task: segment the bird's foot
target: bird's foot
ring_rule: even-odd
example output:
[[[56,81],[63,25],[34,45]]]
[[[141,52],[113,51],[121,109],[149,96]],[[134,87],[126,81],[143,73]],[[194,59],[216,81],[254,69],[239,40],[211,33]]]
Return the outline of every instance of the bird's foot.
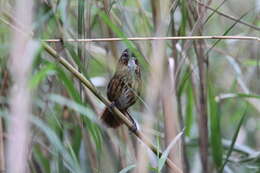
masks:
[[[129,118],[132,123],[132,125],[129,129],[131,132],[136,133],[137,129],[138,130],[136,122],[132,116],[127,112],[125,113],[127,114]]]
[[[134,121],[133,124],[129,129],[131,132],[136,133],[138,129],[136,123]]]
[[[115,101],[112,101],[110,105],[108,107],[109,111],[112,112],[113,112],[113,108],[114,109],[116,104]]]

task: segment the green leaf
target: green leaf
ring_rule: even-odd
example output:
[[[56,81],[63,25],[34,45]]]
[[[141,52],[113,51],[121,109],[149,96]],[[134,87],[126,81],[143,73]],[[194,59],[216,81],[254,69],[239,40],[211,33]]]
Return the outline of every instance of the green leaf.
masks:
[[[218,11],[218,8],[219,10],[221,6],[222,7],[226,1],[227,0],[223,0],[218,6],[216,9],[215,8],[213,12],[211,12],[211,13],[207,18],[204,23],[205,24],[209,21],[212,16]]]
[[[132,164],[134,165],[129,165],[129,166],[121,170],[119,173],[126,173],[132,169],[136,167],[136,165]]]
[[[245,13],[236,21],[224,32],[225,33],[221,35],[226,36],[234,27],[238,22],[239,21],[249,13],[247,12]],[[206,55],[208,55],[211,50],[221,41],[223,40],[221,39],[217,39],[213,45],[207,50]]]
[[[81,99],[79,94],[77,90],[74,85],[74,81],[71,79],[72,77],[67,75],[61,67],[57,67],[58,76],[59,78],[63,83],[68,92],[70,97],[74,99],[76,102],[81,103]]]
[[[84,24],[85,24],[84,20],[85,21],[84,17],[85,5],[85,0],[78,0],[78,38],[80,39],[85,38],[84,29],[85,29]],[[85,60],[85,48],[84,46],[85,44],[81,42],[78,42],[78,56],[81,61],[81,62],[83,65],[84,68],[85,62],[84,64]],[[80,65],[79,67],[79,71],[82,72],[83,70],[83,69]]]
[[[45,157],[41,150],[40,146],[36,144],[35,146],[34,144],[33,150],[33,154],[35,158],[36,161],[41,168],[42,171],[46,173],[50,173],[50,163],[49,159]]]
[[[29,87],[32,89],[33,89],[37,88],[41,81],[45,79],[48,76],[55,73],[56,68],[54,64],[53,63],[49,63],[46,65],[40,70],[35,74],[34,74],[29,83]]]
[[[193,92],[190,80],[187,87],[187,96],[186,94],[187,100],[186,112],[185,119],[185,134],[188,136],[190,136],[191,132],[191,130],[193,122],[193,113],[194,99]]]
[[[101,18],[111,29],[117,36],[118,37],[123,38],[123,41],[130,50],[137,56],[138,60],[140,60],[140,63],[145,65],[148,64],[149,64],[146,60],[146,59],[142,57],[142,56],[136,48],[133,42],[129,40],[126,39],[127,37],[124,32],[121,31],[109,18],[103,11],[101,11],[98,13]],[[142,63],[145,61],[147,63]],[[140,58],[141,57],[143,58]]]
[[[218,107],[217,103],[214,98],[215,98],[213,88],[210,82],[207,83],[209,83],[208,86],[208,106],[210,117],[209,115],[210,121],[210,130],[211,134],[210,138],[211,142],[211,147],[213,160],[218,170],[221,167],[222,163],[223,147],[222,149],[221,137],[220,118],[220,116],[218,112]]]
[[[234,147],[237,137],[239,133],[239,131],[245,119],[247,111],[248,106],[247,106],[241,118],[237,127],[234,135],[232,139],[232,142],[227,153],[226,159],[225,160],[221,168],[220,167],[220,172],[222,173],[226,164],[227,164],[229,158],[231,154],[234,149]]]
[[[81,170],[79,166],[79,162],[78,164],[73,157],[63,145],[62,143],[54,131],[50,128],[49,128],[47,124],[46,124],[41,120],[34,116],[35,117],[31,117],[31,119],[32,123],[42,131],[46,136],[51,144],[62,156],[63,161],[66,168],[72,172],[75,173],[81,173]]]
[[[87,107],[83,105],[72,100],[66,98],[59,95],[54,94],[50,94],[52,95],[49,95],[49,99],[54,102],[58,103],[59,105],[66,106],[71,109],[79,113],[84,116],[85,116],[94,122],[98,121],[97,120],[96,116],[95,116],[93,111]]]
[[[217,100],[227,99],[240,98],[251,98],[260,99],[260,95],[251,94],[241,93],[224,93],[226,94],[222,94],[217,97]]]
[[[259,66],[260,63],[258,59],[257,60],[249,59],[248,60],[244,60],[242,63],[243,65],[250,66]]]
[[[172,148],[181,137],[183,134],[183,129],[171,142],[166,149],[162,154],[162,155],[159,160],[158,163],[158,170],[161,171],[167,159],[171,149],[172,149]]]
[[[187,5],[187,1],[185,0],[181,0],[180,3],[181,13],[182,17],[181,18],[181,22],[180,27],[178,33],[179,36],[185,36],[186,34],[186,26],[188,22],[188,14]]]

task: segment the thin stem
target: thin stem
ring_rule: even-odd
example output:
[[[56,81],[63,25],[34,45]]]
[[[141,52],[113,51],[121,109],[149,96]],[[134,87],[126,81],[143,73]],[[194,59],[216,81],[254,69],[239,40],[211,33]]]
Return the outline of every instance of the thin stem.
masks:
[[[136,41],[140,41],[157,40],[193,40],[212,39],[224,39],[243,40],[252,40],[259,41],[260,43],[260,37],[248,36],[186,36],[188,37],[183,36],[181,37],[138,37],[120,38],[97,38],[79,39],[66,39],[62,41],[69,42],[102,42],[121,41],[127,40]],[[41,41],[48,42],[60,42],[60,39],[44,39]]]
[[[256,30],[260,31],[260,28],[254,25],[252,25],[241,20],[234,17],[221,12],[201,2],[197,0],[194,1],[199,4],[201,6],[203,6],[210,10],[215,12],[220,15],[228,19],[235,21],[251,28]]]

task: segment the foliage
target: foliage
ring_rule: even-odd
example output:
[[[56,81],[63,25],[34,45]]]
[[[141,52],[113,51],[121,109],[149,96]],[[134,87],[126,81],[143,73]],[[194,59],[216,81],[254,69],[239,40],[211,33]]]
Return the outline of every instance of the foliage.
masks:
[[[239,40],[205,40],[201,43],[196,41],[186,40],[173,41],[166,40],[165,57],[155,57],[164,62],[163,71],[165,79],[169,70],[167,61],[173,57],[175,62],[174,73],[175,85],[168,95],[176,95],[178,113],[179,125],[177,140],[182,140],[185,150],[183,156],[189,161],[183,163],[187,172],[200,172],[202,167],[196,168],[201,162],[197,155],[201,154],[198,117],[201,103],[200,97],[202,76],[199,58],[206,57],[203,61],[204,65],[206,105],[209,129],[209,149],[208,158],[210,167],[214,168],[212,172],[259,172],[260,168],[258,151],[260,147],[259,139],[260,119],[259,114],[260,110],[259,59],[259,42]],[[149,80],[154,78],[149,75],[154,71],[152,62],[153,56],[158,50],[151,50],[155,41],[130,41],[125,38],[131,37],[160,36],[157,31],[156,20],[160,6],[155,6],[163,2],[143,0],[115,0],[111,1],[83,0],[58,0],[54,1],[35,1],[33,21],[34,35],[34,40],[57,39],[62,41],[47,43],[52,47],[90,80],[102,95],[106,95],[106,87],[108,79],[112,76],[118,56],[126,46],[135,51],[142,67],[143,75],[143,91],[138,102],[130,111],[141,127],[151,139],[164,152],[162,156],[154,155],[155,159],[150,159],[145,166],[152,172],[167,172],[165,164],[171,150],[177,147],[173,138],[173,144],[167,145],[166,124],[168,120],[164,108],[161,95],[159,93],[157,107],[150,107],[146,104],[147,98],[153,94],[154,90],[147,91]],[[100,122],[99,117],[104,108],[104,104],[100,101],[58,62],[53,59],[44,49],[40,48],[35,56],[29,86],[33,94],[32,98],[33,108],[30,120],[31,126],[31,140],[28,163],[31,172],[57,173],[78,172],[116,172],[125,173],[137,169],[139,156],[137,152],[141,142],[131,135],[125,127],[114,130],[108,129]],[[168,17],[161,19],[167,26],[167,36],[214,35],[254,35],[259,36],[260,29],[259,2],[256,8],[257,0],[252,0],[248,2],[240,1],[214,1],[209,5],[213,10],[207,9],[201,23],[198,13],[198,8],[202,8],[197,1],[176,0],[171,2],[171,10]],[[13,82],[8,70],[10,53],[13,24],[15,20],[12,15],[13,7],[13,1],[0,1],[0,106],[1,118],[9,116],[9,110],[10,90]],[[107,38],[110,37],[119,37],[126,39],[120,42],[105,41],[101,42],[67,42],[67,38]],[[146,120],[145,115],[151,110],[155,111],[150,116],[150,122],[156,122],[146,129],[144,125]],[[0,132],[7,133],[7,117],[3,120],[4,127],[0,127]],[[160,93],[165,87],[166,83],[160,83]],[[203,56],[199,54],[199,46],[203,47]]]

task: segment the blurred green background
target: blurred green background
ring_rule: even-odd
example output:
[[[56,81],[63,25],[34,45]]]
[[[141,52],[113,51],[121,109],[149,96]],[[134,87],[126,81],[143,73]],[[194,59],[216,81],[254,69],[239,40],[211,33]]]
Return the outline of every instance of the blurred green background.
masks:
[[[147,91],[147,85],[153,65],[151,65],[153,41],[141,41],[67,42],[66,39],[89,38],[137,37],[159,36],[226,35],[253,36],[260,37],[260,5],[259,0],[237,0],[211,1],[181,0],[169,1],[171,5],[168,16],[161,18],[163,1],[149,0],[39,0],[34,2],[33,31],[33,37],[36,42],[47,39],[63,39],[65,42],[49,42],[47,43],[66,59],[88,79],[100,91],[102,95],[106,95],[106,85],[114,73],[116,63],[123,49],[130,45],[136,47],[141,56],[137,56],[142,66],[143,76],[143,90],[140,101],[129,110],[142,127],[143,121],[143,115],[146,110],[145,101],[148,93],[153,94],[153,91]],[[259,41],[233,40],[204,40],[202,44],[191,40],[165,41],[165,57],[156,57],[166,62],[169,58],[173,58],[176,64],[175,81],[179,122],[177,122],[185,132],[183,144],[186,149],[183,155],[189,162],[183,162],[186,172],[202,172],[200,159],[198,121],[198,111],[195,105],[200,103],[198,91],[200,68],[198,59],[201,57],[205,63],[204,67],[206,95],[206,105],[208,121],[209,143],[208,156],[210,172],[259,173],[260,169],[260,70],[259,66],[260,48]],[[38,173],[95,172],[99,173],[130,172],[138,165],[137,158],[137,140],[124,126],[117,130],[108,129],[98,119],[105,106],[88,90],[83,87],[78,80],[40,46],[38,47],[32,68],[32,73],[29,84],[33,94],[33,107],[31,120],[30,149],[28,163],[28,171]],[[2,141],[7,141],[7,119],[9,112],[9,93],[13,82],[8,69],[12,35],[12,29],[23,33],[23,23],[15,27],[14,7],[15,1],[0,0],[0,110],[2,117]],[[161,100],[159,95],[155,115],[151,117],[155,123],[150,129],[143,129],[152,135],[151,139],[163,152],[167,146],[164,139],[165,118]],[[166,168],[161,169],[148,163],[149,172],[168,172]],[[158,35],[158,28],[160,23],[167,24],[166,35]],[[203,57],[199,56],[195,46],[203,46]],[[199,19],[201,7],[205,11],[203,19]],[[201,30],[196,31],[197,24]],[[157,158],[158,164],[161,159]]]

